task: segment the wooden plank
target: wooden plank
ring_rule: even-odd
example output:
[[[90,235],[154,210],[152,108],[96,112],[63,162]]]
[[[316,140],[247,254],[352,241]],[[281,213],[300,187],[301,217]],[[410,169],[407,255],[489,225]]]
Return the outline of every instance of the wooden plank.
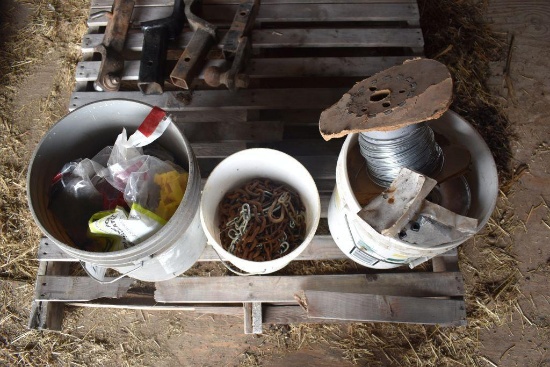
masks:
[[[415,5],[417,0],[262,0],[261,5],[276,4],[339,4],[343,5],[350,4],[403,4]],[[135,0],[135,8],[144,7],[167,6],[173,6],[173,0]],[[91,6],[92,12],[99,10],[109,10],[113,4],[113,0],[91,0]],[[238,5],[240,0],[204,0],[201,2],[205,5],[210,5],[229,4]]]
[[[410,56],[382,56],[378,57],[345,57],[279,58],[251,59],[246,69],[246,73],[253,78],[301,77],[358,77],[366,77],[376,73],[389,67],[402,64],[406,59],[410,59]]]
[[[294,156],[310,173],[314,179],[335,179],[336,171],[336,164],[338,157],[334,155],[332,156]],[[221,161],[223,159],[217,158],[203,158],[198,160],[198,161],[202,177],[207,177],[212,171]]]
[[[209,157],[210,158],[224,158],[230,155],[243,150],[247,148],[246,143],[242,142],[233,142],[213,143],[207,142],[209,143],[193,143],[191,144],[193,152],[194,152],[197,158]]]
[[[306,311],[301,306],[295,305],[279,305],[275,306],[269,305],[265,307],[264,306],[263,319],[264,324],[292,324],[297,323],[320,324],[338,324],[349,323],[349,321],[334,319],[308,318]]]
[[[226,123],[236,123],[243,122],[247,121],[247,110],[223,110],[223,111],[212,109],[214,110],[198,111],[186,111],[179,113],[175,116],[176,122],[182,126],[187,123],[213,123],[217,122]]]
[[[75,262],[79,260],[71,256],[70,256],[48,238],[42,237],[39,244],[38,254],[37,255],[38,261],[43,262],[51,261],[60,262]],[[48,275],[44,272],[41,272],[39,271],[38,275]]]
[[[330,235],[317,235],[301,254],[298,257],[295,261],[299,261],[308,260],[312,261],[314,260],[318,261],[333,260],[346,260],[347,256],[337,247]],[[215,251],[212,246],[207,246],[198,261],[204,262],[209,261],[220,261],[218,254]]]
[[[344,139],[333,139],[330,141],[324,141],[318,131],[308,139],[283,139],[282,141],[261,143],[248,143],[246,147],[257,147],[273,149],[281,151],[293,156],[339,156]],[[285,126],[285,129],[293,129],[295,126]],[[313,126],[318,130],[318,123]]]
[[[29,329],[48,330],[61,330],[62,326],[64,306],[64,303],[43,301],[36,299],[32,302],[28,325]],[[44,286],[38,279],[39,277],[44,276],[66,275],[69,271],[69,264],[67,263],[44,261],[39,264],[37,280],[35,284],[35,295]]]
[[[339,249],[330,235],[316,235],[306,249],[300,254],[296,260],[337,260],[348,259]],[[65,262],[74,262],[78,260],[70,256],[63,251],[56,245],[47,239],[43,238],[39,247],[38,260],[42,262],[48,261]],[[218,255],[216,254],[211,246],[207,246],[198,261],[206,262],[207,261],[220,261]]]
[[[352,77],[365,78],[379,71],[402,63],[411,56],[394,56],[392,57],[343,57],[339,58],[331,57],[299,58],[277,58],[251,59],[245,71],[248,76],[252,79],[291,77]],[[84,61],[77,64],[76,82],[95,81],[98,75],[101,61]],[[125,62],[122,80],[129,81],[137,81],[139,74],[139,60]],[[205,67],[222,65],[223,60],[209,60]],[[197,78],[205,79],[202,71]]]
[[[261,142],[268,142],[279,141],[283,139],[284,123],[277,121],[258,121],[236,122],[225,122],[200,122],[198,123],[190,122],[183,124],[178,122],[177,126],[183,130],[186,137],[192,142],[214,142],[218,141]]]
[[[206,314],[216,314],[243,317],[243,306],[218,306],[220,307],[194,305],[176,304],[159,304],[153,301],[146,304],[143,302],[136,303],[125,299],[110,299],[105,300],[86,302],[69,302],[68,305],[81,307],[96,308],[117,308],[156,311],[188,311]],[[305,311],[299,305],[263,305],[262,320],[263,324],[281,324],[304,323],[321,323],[325,324],[332,323],[348,323],[351,321],[337,319],[315,318],[308,317]],[[440,326],[455,326],[456,324],[444,324]],[[466,322],[461,320],[458,324],[462,326]],[[391,322],[391,320],[382,320],[385,322]]]
[[[206,90],[194,91],[190,101],[183,102],[182,98],[190,94],[182,92],[166,92],[160,95],[144,95],[140,92],[76,92],[72,94],[70,104],[70,111],[87,103],[101,100],[118,99],[130,99],[157,106],[164,109],[168,112],[185,111],[228,110],[250,109],[254,110],[261,109],[323,109],[335,103],[349,89],[343,88],[283,88],[281,89],[250,89],[233,92],[226,90]]]
[[[463,300],[440,299],[362,294],[305,290],[305,298],[307,302],[307,310],[308,318],[335,319],[360,322],[390,322],[424,324],[434,325],[461,326],[466,324],[465,304]]]
[[[175,303],[200,302],[214,303],[237,302],[295,303],[294,295],[304,289],[310,290],[337,291],[349,293],[365,293],[387,295],[395,295],[425,297],[448,296],[459,296],[463,294],[463,289],[457,280],[461,273],[426,273],[414,272],[412,273],[389,273],[362,275],[326,275],[304,276],[260,276],[240,277],[176,278],[168,281],[156,283],[155,299],[159,302]]]
[[[288,47],[292,48],[339,47],[400,47],[419,48],[424,46],[422,33],[420,29],[403,29],[397,28],[393,29],[379,28],[366,29],[364,28],[345,28],[341,29],[289,29],[267,30],[260,30],[252,32],[252,48],[269,48]]]
[[[319,134],[317,138],[312,135],[312,139],[285,139],[281,141],[273,142],[261,142],[253,141],[249,143],[240,140],[236,141],[227,140],[227,136],[223,136],[222,141],[215,141],[219,139],[214,139],[204,142],[189,138],[194,152],[197,158],[222,158],[239,151],[249,148],[266,148],[278,150],[286,153],[292,156],[338,156],[344,139],[334,139],[328,142],[324,141]],[[264,123],[270,122],[257,122],[252,131],[262,129]],[[186,135],[185,126],[183,129]]]
[[[252,34],[252,49],[289,47],[294,48],[310,48],[327,47],[346,48],[369,47],[392,47],[419,48],[423,47],[424,43],[420,28],[373,28],[369,29],[361,28],[326,29],[283,29],[276,29],[254,30]],[[93,52],[95,47],[102,43],[103,34],[89,34],[84,36],[81,48],[83,53]],[[141,51],[143,42],[143,33],[129,33],[125,45],[125,49],[131,51]],[[186,47],[192,36],[192,32],[184,32],[174,43],[175,47],[182,49]],[[223,37],[225,31],[219,31],[219,39]]]
[[[260,23],[277,22],[344,22],[348,21],[359,22],[376,21],[380,22],[403,21],[418,21],[419,16],[417,7],[412,4],[385,4],[372,3],[368,4],[313,4],[309,5],[297,4],[262,4],[255,21]],[[238,7],[238,4],[223,4],[209,5],[202,5],[201,17],[209,22],[219,26],[229,26],[233,20]],[[132,16],[132,23],[136,28],[142,22],[169,17],[173,10],[173,2],[167,6],[143,7],[135,7]],[[88,18],[87,23],[88,27],[97,27],[106,26],[108,22],[107,14],[98,17]]]
[[[258,302],[252,302],[243,304],[244,316],[244,334],[262,334],[262,303]]]
[[[45,275],[39,275],[37,278],[37,288],[35,294],[35,300],[44,301],[62,301],[66,300],[75,301],[87,301],[99,298],[118,298],[123,296],[128,290],[135,280],[130,278],[123,278],[111,284],[101,284],[89,277],[85,277]],[[107,282],[115,278],[106,278]]]
[[[243,312],[242,305],[236,304],[221,305],[197,304],[160,304],[155,301],[152,294],[147,294],[129,293],[125,296],[120,298],[106,298],[89,301],[74,301],[65,303],[68,305],[81,307],[94,308],[127,309],[161,311],[189,311],[206,314],[215,314],[235,316],[243,316]]]
[[[270,306],[264,308],[263,319],[264,324],[281,324],[306,323],[319,323],[319,319],[309,319],[306,312],[301,306],[295,305],[280,305],[278,306]],[[334,323],[334,320],[323,319],[321,323]],[[338,320],[335,322],[343,323],[343,321]]]
[[[276,22],[337,22],[362,22],[377,21],[381,22],[402,21],[417,21],[419,17],[418,10],[413,4],[380,4],[376,3],[346,4],[265,4],[262,1],[256,21],[261,23]],[[202,12],[204,19],[214,22],[225,23],[230,24],[237,10],[237,5],[229,4],[221,4],[217,5],[203,5]],[[307,23],[303,25],[307,28]]]
[[[339,324],[352,322],[347,320],[323,318],[318,318],[308,317],[306,312],[302,307],[295,305],[283,305],[279,306],[264,306],[263,319],[264,324],[289,324],[298,323],[321,324]],[[440,326],[457,326],[466,324],[466,320],[461,320],[457,322],[449,324],[440,324]],[[392,322],[389,320],[383,320],[383,322]]]
[[[460,271],[458,264],[458,253],[456,247],[443,254],[432,258],[432,267],[434,272],[456,271],[456,272]]]
[[[113,300],[120,302],[107,301],[109,300],[103,301],[75,302],[69,302],[65,305],[72,306],[90,308],[115,309],[152,311],[187,311],[196,312],[202,314],[211,314],[233,316],[242,316],[242,308],[234,306],[212,307],[202,307],[178,305],[159,305],[158,303],[154,302],[150,305],[133,304],[124,299],[119,300]]]

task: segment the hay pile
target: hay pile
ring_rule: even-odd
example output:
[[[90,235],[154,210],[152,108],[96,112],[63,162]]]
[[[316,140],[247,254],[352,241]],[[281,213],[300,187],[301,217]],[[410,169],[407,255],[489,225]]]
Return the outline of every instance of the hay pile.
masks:
[[[100,358],[103,347],[90,341],[83,341],[69,335],[40,332],[26,329],[37,269],[36,253],[40,235],[28,209],[26,195],[26,172],[31,153],[38,140],[48,127],[65,113],[68,96],[72,88],[74,69],[79,56],[78,46],[86,28],[85,21],[89,6],[88,2],[70,1],[19,0],[15,1],[1,1],[0,6],[0,30],[2,36],[0,45],[0,276],[0,365],[40,365],[66,363],[95,355]],[[54,76],[54,87],[47,97],[32,106],[20,104],[22,89],[32,72],[46,60],[53,57],[60,58],[60,62]]]
[[[465,276],[469,327],[443,328],[412,325],[372,324],[326,325],[295,325],[273,328],[264,337],[266,342],[279,347],[280,351],[301,349],[309,344],[321,343],[341,351],[351,361],[372,366],[382,365],[431,366],[477,365],[486,361],[476,353],[478,345],[477,334],[478,329],[502,323],[512,309],[516,308],[518,272],[509,271],[517,266],[512,254],[511,234],[520,224],[507,203],[509,185],[517,176],[510,171],[510,126],[485,84],[489,74],[488,62],[506,57],[507,43],[493,34],[483,20],[484,2],[473,0],[420,0],[419,4],[426,45],[426,56],[435,58],[447,64],[455,80],[455,100],[452,108],[474,124],[485,138],[495,156],[504,188],[497,209],[485,231],[464,246],[461,252],[461,267]],[[16,35],[13,19],[2,19],[1,30],[6,36],[0,50],[0,189],[0,271],[2,304],[0,308],[0,365],[85,365],[92,361],[96,363],[107,362],[120,351],[108,341],[55,333],[29,331],[25,329],[37,266],[35,255],[40,234],[27,210],[25,178],[30,152],[40,135],[32,136],[17,123],[18,116],[27,112],[18,110],[17,101],[20,83],[46,58],[57,52],[62,61],[54,80],[55,87],[36,109],[40,115],[34,121],[42,133],[66,111],[66,101],[71,90],[75,66],[79,56],[78,46],[86,28],[85,22],[90,3],[76,0],[17,0],[30,10],[28,21]],[[242,365],[261,365],[261,356],[243,355]],[[356,266],[348,262],[323,265],[332,270]],[[304,267],[292,271],[308,275],[316,264],[306,263]],[[14,2],[3,2],[3,7],[16,6]],[[10,14],[9,10],[3,9],[2,15]],[[477,252],[482,256],[468,257]]]

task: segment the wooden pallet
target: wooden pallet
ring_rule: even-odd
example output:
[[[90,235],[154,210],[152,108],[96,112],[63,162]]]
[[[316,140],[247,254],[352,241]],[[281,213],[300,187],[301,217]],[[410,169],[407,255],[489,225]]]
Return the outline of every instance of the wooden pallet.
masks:
[[[94,101],[116,98],[132,99],[158,106],[172,113],[192,144],[204,179],[225,156],[250,147],[267,147],[283,151],[296,157],[312,174],[320,191],[324,218],[335,180],[335,167],[342,140],[323,141],[318,131],[318,119],[321,111],[336,102],[355,82],[383,69],[422,54],[423,43],[416,0],[263,0],[252,35],[253,55],[245,71],[252,78],[249,89],[232,92],[207,87],[200,77],[192,92],[179,90],[167,84],[165,93],[157,96],[143,96],[136,85],[143,34],[138,27],[133,27],[126,42],[127,59],[121,91],[113,93],[96,92],[91,88],[99,69],[99,61],[93,61],[93,47],[101,42],[106,18],[88,19],[89,32],[82,42],[83,61],[76,68],[76,88],[70,100],[70,110]],[[409,271],[387,272],[339,275],[222,277],[179,277],[173,280],[155,283],[155,293],[132,290],[133,279],[123,279],[113,284],[101,285],[87,277],[67,276],[70,263],[75,261],[45,238],[41,243],[38,255],[40,263],[30,327],[42,329],[60,329],[63,305],[160,310],[182,310],[243,316],[246,333],[261,333],[262,323],[377,321],[456,325],[465,324],[465,313],[462,278],[457,265],[456,251],[433,259],[433,272]],[[232,19],[239,0],[203,0],[203,18],[218,26],[222,35]],[[316,235],[309,247],[296,261],[346,259],[329,235]],[[137,0],[133,16],[133,23],[165,17],[171,13],[172,0]],[[190,39],[190,29],[185,29],[181,36],[169,46],[168,63],[173,65]],[[318,305],[333,304],[330,308],[315,307],[307,313],[296,302],[295,295],[303,292]],[[93,0],[90,14],[110,9],[113,0]],[[199,261],[220,261],[209,245],[208,246]],[[207,64],[216,66],[220,61],[214,57]]]
[[[112,284],[100,284],[87,276],[68,276],[69,265],[77,260],[67,255],[49,240],[43,239],[40,244],[38,257],[40,264],[30,322],[31,328],[60,330],[64,305],[85,307],[192,311],[200,313],[212,313],[244,317],[245,333],[261,333],[263,324],[282,324],[302,322],[313,323],[328,323],[360,321],[436,324],[444,326],[465,325],[466,321],[462,275],[458,269],[456,250],[432,259],[433,271],[410,271],[333,275],[283,276],[272,275],[268,276],[180,277],[154,284],[155,292],[131,288],[136,281],[126,277]],[[295,261],[344,259],[345,255],[339,250],[329,236],[317,236],[316,240]],[[339,297],[332,302],[318,301],[320,305],[331,304],[331,309],[321,310],[323,317],[316,317],[310,308],[308,313],[297,303],[295,297],[305,291],[307,297]],[[207,246],[199,261],[220,261],[211,246]]]

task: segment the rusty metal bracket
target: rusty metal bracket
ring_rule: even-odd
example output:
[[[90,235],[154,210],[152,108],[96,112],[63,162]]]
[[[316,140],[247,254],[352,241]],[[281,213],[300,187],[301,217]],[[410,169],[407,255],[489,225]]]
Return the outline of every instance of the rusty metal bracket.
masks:
[[[184,9],[182,0],[174,0],[174,4],[173,11],[170,17],[155,20],[142,23],[141,26],[144,33],[144,38],[139,72],[138,85],[143,94],[149,95],[158,94],[162,94],[164,85],[164,78],[167,53],[167,41],[175,39],[182,31],[185,21]]]
[[[260,0],[241,0],[233,21],[229,30],[222,41],[222,50],[225,59],[230,59],[234,58],[238,51],[239,44],[242,37],[248,36],[254,25],[255,20],[259,10]]]
[[[194,33],[188,45],[180,57],[175,67],[170,75],[171,80],[173,84],[184,89],[189,89],[191,83],[200,72],[210,49],[217,41],[216,34],[216,27],[208,22],[198,17],[195,13],[198,6],[200,6],[200,1],[196,0],[183,0],[185,5],[185,14],[190,26]]]
[[[247,88],[249,84],[249,78],[247,74],[239,73],[243,68],[249,52],[249,43],[247,37],[238,38],[236,54],[228,70],[226,70],[228,64],[226,63],[223,67],[212,66],[205,69],[204,75],[204,79],[207,84],[214,87],[217,87],[223,84],[226,85],[229,90],[234,91],[243,88]]]
[[[119,91],[124,66],[124,59],[122,55],[127,33],[131,22],[131,18],[135,4],[135,0],[115,0],[111,12],[107,12],[108,21],[102,43],[94,48],[94,52],[101,54],[101,63],[97,79],[94,83],[94,88],[99,91]]]
[[[222,84],[226,85],[229,90],[234,91],[240,88],[248,88],[249,80],[248,75],[240,73],[244,68],[249,55],[250,45],[250,38],[248,36],[254,24],[255,19],[259,10],[260,0],[241,0],[230,29],[222,41],[222,52],[224,57],[227,61],[224,66],[220,67],[213,66],[205,69],[205,81],[208,85],[216,87]]]

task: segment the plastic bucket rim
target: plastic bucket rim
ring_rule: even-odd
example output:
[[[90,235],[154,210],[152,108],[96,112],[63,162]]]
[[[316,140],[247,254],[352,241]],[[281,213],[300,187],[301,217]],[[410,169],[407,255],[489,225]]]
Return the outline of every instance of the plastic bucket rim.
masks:
[[[217,251],[221,258],[230,262],[244,271],[249,271],[240,267],[239,264],[252,265],[260,265],[266,269],[275,268],[275,270],[260,272],[249,272],[252,273],[264,273],[273,272],[279,270],[287,265],[302,252],[307,248],[314,236],[320,220],[321,208],[319,193],[313,178],[307,169],[297,160],[293,157],[283,152],[277,150],[266,148],[250,148],[235,153],[227,157],[214,168],[210,175],[213,175],[215,171],[221,168],[224,161],[228,159],[236,159],[244,155],[252,154],[256,151],[268,151],[273,154],[279,154],[293,160],[303,171],[307,180],[316,188],[316,201],[313,203],[316,208],[316,213],[312,219],[313,224],[308,233],[300,245],[296,247],[293,251],[277,259],[259,262],[243,259],[232,254],[225,250],[210,231],[205,218],[203,201],[201,198],[200,209],[200,217],[202,227],[210,245]],[[207,189],[208,179],[202,193]],[[225,192],[230,190],[234,187],[228,187]],[[283,266],[279,266],[282,262]]]
[[[341,153],[338,158],[337,165],[336,183],[339,189],[338,192],[342,194],[345,203],[344,208],[349,216],[353,218],[350,224],[356,226],[357,221],[362,221],[357,214],[361,208],[351,188],[347,164],[347,160],[351,145],[357,142],[359,133],[353,133],[348,135],[342,147],[342,152],[345,152],[345,156]],[[408,243],[395,238],[385,237],[385,239],[390,245],[416,251],[423,253],[428,251],[442,253],[454,248],[474,236],[473,235],[468,238],[427,248]],[[445,115],[452,116],[451,118],[462,120],[464,126],[482,143],[478,145],[488,156],[493,157],[485,141],[476,129],[465,119],[453,111],[449,110],[440,118],[449,118]],[[475,232],[480,231],[488,221],[496,206],[498,195],[491,198],[491,202],[487,207],[487,213],[480,221],[478,218],[478,225]],[[496,189],[498,193],[498,173],[496,168],[496,164],[493,158],[489,162],[491,171],[494,171],[497,178],[496,183]],[[353,212],[350,207],[350,204],[357,208],[357,212]],[[369,228],[369,233],[373,231],[382,236],[371,227],[367,225]],[[429,125],[435,121],[428,121]],[[351,197],[351,202],[347,199]],[[340,175],[338,171],[342,171]]]
[[[119,102],[123,102],[138,105],[151,109],[154,107],[147,103],[124,98],[115,98],[91,102],[78,107],[68,113],[59,119],[55,124],[50,127],[46,133],[40,140],[33,152],[28,167],[26,183],[27,187],[27,202],[31,212],[34,221],[44,235],[51,240],[65,252],[75,258],[101,266],[114,267],[121,267],[136,264],[154,256],[155,253],[162,252],[174,245],[168,242],[164,243],[156,240],[166,235],[166,232],[170,230],[167,226],[172,221],[177,220],[176,215],[182,215],[188,206],[189,207],[192,196],[200,196],[200,180],[198,167],[196,167],[196,161],[189,142],[179,127],[173,122],[171,124],[180,134],[184,141],[184,149],[186,157],[188,161],[188,187],[195,181],[197,189],[195,194],[190,190],[186,190],[181,202],[173,216],[162,228],[146,240],[133,247],[127,249],[110,252],[94,252],[82,250],[71,246],[58,239],[49,232],[43,225],[41,220],[39,219],[33,206],[30,192],[31,188],[32,169],[35,158],[43,144],[58,125],[62,124],[65,119],[70,115],[76,112],[78,113],[87,108],[94,105],[102,105]],[[199,205],[189,210],[189,214],[193,214],[191,218],[195,215],[199,209]],[[190,221],[184,224],[184,231],[189,227]],[[124,259],[125,258],[140,257],[139,259],[131,260]],[[199,177],[195,178],[192,182],[192,177]],[[101,260],[99,257],[105,257]]]

